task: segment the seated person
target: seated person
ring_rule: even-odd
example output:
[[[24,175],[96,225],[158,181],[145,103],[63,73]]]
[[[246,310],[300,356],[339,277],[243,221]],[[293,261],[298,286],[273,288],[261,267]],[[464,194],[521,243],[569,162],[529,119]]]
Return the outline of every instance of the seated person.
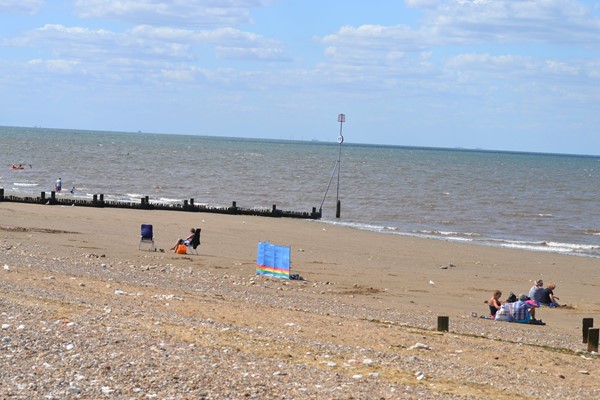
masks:
[[[543,289],[542,292],[540,299],[540,303],[544,305],[547,305],[553,307],[560,307],[560,303],[559,305],[556,300],[560,299],[554,295],[553,291],[556,287],[554,283],[549,283],[551,284],[548,284],[547,288]]]
[[[179,244],[183,244],[187,246],[190,246],[195,234],[195,230],[196,229],[192,228],[190,230],[190,235],[185,239],[178,239],[176,243],[170,250],[173,250],[171,251],[176,252]]]
[[[529,292],[529,298],[534,301],[538,303],[540,302],[541,297],[543,289],[543,281],[542,279],[538,279],[532,287]]]
[[[517,302],[513,303],[512,310],[512,315],[514,322],[521,323],[528,323],[532,320],[535,320],[535,308],[532,304],[528,302],[529,298],[527,295],[521,294]]]
[[[497,312],[501,307],[500,296],[501,298],[502,292],[498,290],[496,290],[493,294],[493,295],[488,302],[491,317],[494,318]]]

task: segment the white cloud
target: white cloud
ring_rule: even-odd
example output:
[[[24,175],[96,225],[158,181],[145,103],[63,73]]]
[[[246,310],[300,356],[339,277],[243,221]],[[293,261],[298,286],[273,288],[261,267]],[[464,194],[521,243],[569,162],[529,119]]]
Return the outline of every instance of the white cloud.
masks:
[[[76,13],[83,18],[109,18],[134,23],[166,25],[173,24],[192,26],[234,26],[251,22],[250,9],[265,6],[269,2],[262,0],[177,0],[173,1],[153,0],[75,0]]]
[[[55,76],[71,74],[75,77],[85,75],[93,78],[95,83],[106,82],[134,83],[141,81],[162,85],[168,82],[198,82],[205,79],[205,72],[199,69],[199,65],[210,65],[221,59],[267,62],[281,62],[290,60],[278,42],[253,33],[227,28],[200,31],[143,25],[137,26],[123,32],[116,32],[105,29],[96,29],[80,27],[69,27],[58,24],[47,24],[39,28],[28,32],[17,38],[4,40],[2,44],[6,46],[40,48],[49,55],[31,60],[28,66]],[[214,51],[212,59],[207,59],[207,51]],[[266,75],[262,78],[267,81],[270,77]]]
[[[23,46],[43,46],[52,50],[52,52],[63,57],[72,57],[76,59],[88,59],[95,60],[116,57],[125,57],[134,59],[157,58],[169,59],[171,61],[189,61],[194,59],[197,52],[194,46],[208,46],[215,49],[215,56],[221,58],[278,61],[286,61],[290,59],[285,53],[279,42],[252,33],[240,31],[232,28],[223,28],[207,31],[195,31],[187,29],[168,28],[164,27],[157,28],[146,25],[140,25],[122,33],[101,29],[94,29],[78,27],[68,27],[56,24],[47,24],[42,27],[27,33],[23,37],[4,41],[4,45]]]
[[[217,46],[217,57],[224,59],[252,60],[273,61],[289,61],[290,59],[282,50],[269,48],[245,48],[227,47]]]
[[[447,43],[465,44],[482,43],[567,43],[571,44],[600,43],[600,20],[578,0],[497,0],[495,1],[450,1],[440,5],[435,11],[428,12],[425,25],[438,35],[437,39],[440,44]]]
[[[65,74],[69,74],[73,72],[77,67],[80,63],[76,61],[70,60],[46,60],[45,64],[49,71],[56,73]]]
[[[432,8],[438,5],[439,5],[440,1],[438,0],[405,0],[404,3],[405,3],[407,7],[414,8]]]
[[[564,62],[557,61],[551,60],[546,61],[544,66],[544,70],[550,73],[560,75],[569,75],[574,76],[580,74],[580,70],[577,66],[570,65]]]
[[[2,0],[0,3],[0,13],[30,14],[30,15],[34,14],[38,12],[43,8],[44,4],[44,0]]]
[[[363,77],[366,73],[385,81],[393,76],[398,84],[414,76],[423,76],[431,74],[430,80],[444,86],[485,75],[489,79],[499,78],[522,79],[536,73],[550,78],[549,73],[558,76],[581,76],[586,57],[596,55],[589,47],[600,47],[600,20],[579,2],[573,0],[455,1],[436,2],[437,8],[427,8],[423,25],[414,28],[406,25],[383,26],[379,25],[343,26],[335,33],[321,38],[329,68],[351,71],[350,66],[363,67],[355,70],[355,81],[364,81]],[[556,49],[569,44],[569,52],[580,52],[581,57],[558,60],[562,51]],[[412,6],[431,6],[435,2],[423,1],[410,1]],[[544,41],[546,47],[527,47]],[[486,54],[479,54],[480,46],[486,46]],[[490,50],[505,54],[488,54]],[[533,48],[539,54],[529,55]],[[424,60],[421,54],[429,54]]]
[[[518,45],[536,43],[563,44],[600,47],[600,20],[587,8],[581,2],[573,0],[473,0],[456,0],[441,3],[435,8],[426,10],[423,25],[416,29],[403,25],[382,26],[378,25],[345,26],[339,29],[337,33],[323,37],[322,42],[327,45],[345,46],[350,49],[367,48],[374,52],[391,50],[412,51],[449,44],[466,46],[482,44],[514,44]],[[430,6],[429,1],[414,1],[410,4],[422,6],[423,2]]]

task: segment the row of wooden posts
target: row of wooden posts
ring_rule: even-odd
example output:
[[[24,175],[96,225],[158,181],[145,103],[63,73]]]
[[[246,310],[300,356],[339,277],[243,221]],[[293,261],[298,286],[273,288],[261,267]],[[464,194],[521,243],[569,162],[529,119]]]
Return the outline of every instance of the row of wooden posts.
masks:
[[[600,328],[593,328],[593,318],[583,318],[582,325],[582,333],[583,343],[586,344],[587,342],[587,352],[598,352],[599,346]],[[449,316],[438,316],[437,325],[437,330],[443,332],[449,332]]]
[[[9,196],[5,196],[4,188],[0,188],[0,201],[20,202],[27,203],[57,205],[74,205],[92,207],[147,209],[178,211],[189,211],[215,213],[239,215],[249,215],[273,217],[280,217],[310,219],[320,219],[322,216],[322,211],[312,207],[312,211],[306,212],[280,210],[274,203],[271,209],[250,209],[237,206],[236,201],[233,201],[231,206],[227,207],[217,207],[202,205],[195,205],[193,198],[187,200],[183,200],[183,204],[170,204],[150,203],[150,196],[142,196],[139,203],[114,201],[104,201],[104,194],[93,194],[92,200],[75,198],[68,196],[66,198],[58,197],[55,191],[50,191],[50,198],[45,191],[41,193],[39,197]]]

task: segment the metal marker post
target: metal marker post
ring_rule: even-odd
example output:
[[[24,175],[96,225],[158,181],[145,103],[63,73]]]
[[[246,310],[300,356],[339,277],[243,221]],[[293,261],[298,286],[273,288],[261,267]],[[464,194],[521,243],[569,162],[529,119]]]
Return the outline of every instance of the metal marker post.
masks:
[[[338,122],[340,122],[340,131],[338,139],[339,147],[338,159],[336,162],[330,177],[330,179],[324,194],[318,213],[322,215],[322,208],[334,177],[337,169],[338,174],[337,179],[337,195],[336,218],[340,218],[340,209],[341,203],[339,199],[339,186],[340,176],[339,169],[341,161],[341,146],[344,140],[342,133],[342,125],[345,120],[345,114],[338,114]]]
[[[339,199],[339,189],[340,177],[341,155],[341,147],[344,140],[342,133],[342,126],[345,121],[345,114],[338,114],[338,121],[340,124],[340,131],[338,139],[339,147],[338,159],[337,166],[338,166],[337,171],[337,179],[336,212],[336,218],[340,218],[341,207],[341,203]]]

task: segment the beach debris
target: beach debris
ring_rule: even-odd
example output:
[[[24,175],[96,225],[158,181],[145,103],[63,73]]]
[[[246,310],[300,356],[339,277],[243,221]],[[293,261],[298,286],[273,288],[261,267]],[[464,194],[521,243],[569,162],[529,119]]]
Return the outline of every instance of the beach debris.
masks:
[[[425,374],[423,372],[419,371],[418,370],[415,374],[417,380],[421,380],[425,379]]]
[[[18,330],[23,330],[25,329],[25,325],[22,324],[18,326],[17,329]]]
[[[70,343],[71,344],[66,345],[66,349],[69,350],[75,349],[74,348],[75,346],[74,345]]]
[[[115,290],[114,294],[119,295],[123,295],[127,294],[126,292],[118,289],[116,290]]]
[[[586,375],[590,375],[590,372],[586,370],[580,370],[579,373],[582,374]]]
[[[353,379],[358,380],[362,379],[363,377],[363,375],[361,374],[356,374],[352,376]]]
[[[2,330],[6,330],[12,325],[8,324],[2,324],[1,328]]]
[[[371,366],[374,363],[372,359],[364,359],[362,363],[363,363],[363,365]]]
[[[73,386],[69,386],[69,388],[67,389],[70,394],[76,394],[76,395],[81,393],[81,389],[77,387]]]
[[[10,268],[8,264],[4,264],[3,269],[3,270],[8,271],[10,270]]]
[[[409,350],[418,350],[422,349],[427,350],[431,350],[431,347],[425,344],[418,342],[416,344],[410,347],[409,346]]]
[[[177,296],[173,295],[175,294],[171,294],[165,295],[166,294],[163,294],[159,295],[154,295],[153,298],[157,298],[167,300],[173,300],[184,301],[183,297]]]
[[[431,280],[429,282],[430,285],[435,285],[435,282]]]
[[[447,264],[449,265],[443,265],[438,268],[443,269],[455,268],[456,266],[455,264],[451,263]]]

